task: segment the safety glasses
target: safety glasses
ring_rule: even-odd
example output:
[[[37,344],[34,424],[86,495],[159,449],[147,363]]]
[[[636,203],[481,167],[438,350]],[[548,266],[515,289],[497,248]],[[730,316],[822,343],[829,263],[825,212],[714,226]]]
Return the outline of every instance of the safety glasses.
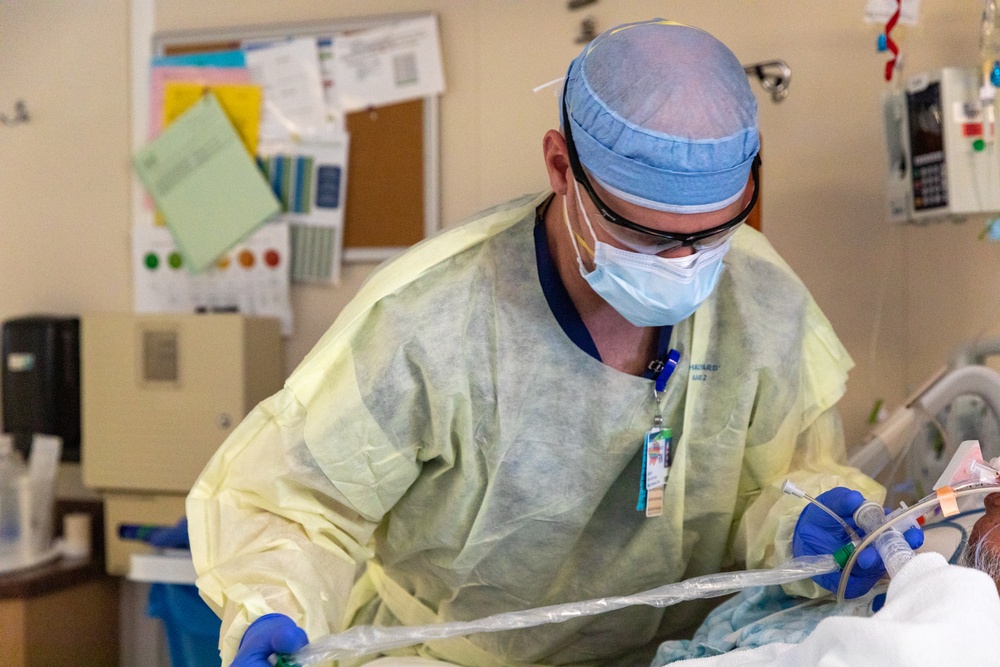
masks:
[[[663,231],[641,225],[614,212],[601,200],[582,167],[575,146],[564,93],[562,103],[565,135],[571,170],[575,179],[584,189],[604,220],[631,231],[627,236],[632,239],[628,241],[609,231],[612,236],[632,246],[646,246],[645,252],[663,252],[682,247],[694,247],[698,249],[713,247],[722,243],[734,233],[739,225],[746,221],[757,202],[759,189],[758,172],[761,161],[758,153],[753,160],[751,170],[754,186],[752,198],[746,207],[736,216],[730,220],[711,228],[687,234]]]

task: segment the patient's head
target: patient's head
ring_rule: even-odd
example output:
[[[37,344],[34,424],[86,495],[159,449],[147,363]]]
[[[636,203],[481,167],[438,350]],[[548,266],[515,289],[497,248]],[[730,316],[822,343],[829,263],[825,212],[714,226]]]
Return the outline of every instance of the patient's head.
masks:
[[[962,555],[961,564],[981,570],[991,576],[997,585],[1000,593],[1000,529],[1000,493],[991,493],[984,499],[985,513],[974,525],[967,545]]]

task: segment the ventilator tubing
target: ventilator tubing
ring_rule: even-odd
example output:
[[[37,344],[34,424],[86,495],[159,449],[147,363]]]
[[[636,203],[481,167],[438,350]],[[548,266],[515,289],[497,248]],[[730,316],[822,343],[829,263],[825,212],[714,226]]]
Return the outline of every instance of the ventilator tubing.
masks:
[[[410,627],[387,627],[359,626],[316,640],[292,656],[293,663],[305,667],[332,660],[356,657],[436,640],[484,632],[493,632],[525,628],[590,616],[634,605],[666,607],[688,600],[723,596],[748,587],[777,585],[833,572],[839,569],[831,555],[799,557],[773,569],[731,572],[706,575],[663,586],[633,595],[602,598],[579,602],[554,605],[534,609],[496,614],[482,619],[462,622],[457,621]]]
[[[894,577],[903,566],[914,556],[914,552],[905,539],[901,532],[890,526],[875,539],[875,548],[882,560],[890,577]],[[866,501],[854,512],[854,520],[867,534],[873,532],[883,525],[886,521],[885,511],[880,504],[870,501]]]
[[[881,555],[877,541],[887,532],[894,531],[899,535],[908,550],[912,551],[901,534],[893,527],[897,524],[904,525],[911,524],[915,518],[924,514],[942,503],[942,493],[934,493],[925,497],[915,504],[897,511],[890,515],[879,520],[879,524],[869,532],[850,557],[843,568],[837,593],[838,604],[844,602],[848,580],[858,556],[862,550],[874,542]],[[983,495],[1000,491],[1000,484],[976,482],[971,482],[955,486],[946,496],[953,502],[961,497]],[[902,567],[908,557],[897,555],[903,551],[893,537],[889,542],[893,543],[886,549],[889,556],[896,560],[895,571]],[[883,558],[891,578],[896,573],[889,568],[889,562]]]

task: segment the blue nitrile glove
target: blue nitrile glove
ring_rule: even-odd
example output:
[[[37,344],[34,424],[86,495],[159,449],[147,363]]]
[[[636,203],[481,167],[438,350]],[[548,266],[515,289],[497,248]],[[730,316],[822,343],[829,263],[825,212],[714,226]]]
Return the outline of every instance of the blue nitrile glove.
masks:
[[[813,555],[832,554],[849,542],[850,538],[840,524],[819,508],[810,503],[801,513],[793,533],[792,550],[795,557]],[[846,598],[854,598],[867,593],[885,573],[885,567],[874,546],[869,546],[859,554],[850,575],[845,594]],[[861,536],[862,532],[853,521],[853,513],[866,501],[860,492],[843,487],[837,487],[819,495],[817,500],[839,515]],[[839,587],[841,571],[813,577],[814,581],[823,588],[835,592]],[[917,527],[905,531],[904,536],[911,548],[919,548],[923,542],[923,531]]]
[[[307,634],[290,618],[282,614],[272,613],[256,619],[245,632],[238,651],[230,667],[272,667],[267,658],[275,654],[292,654],[308,644]]]
[[[175,526],[166,528],[157,528],[153,530],[146,536],[145,541],[154,547],[167,548],[190,549],[190,544],[188,533],[188,525],[186,516],[178,521]]]

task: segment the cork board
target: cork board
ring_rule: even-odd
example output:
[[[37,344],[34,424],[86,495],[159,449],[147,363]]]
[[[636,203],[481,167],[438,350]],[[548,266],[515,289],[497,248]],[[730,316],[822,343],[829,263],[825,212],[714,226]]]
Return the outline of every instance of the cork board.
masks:
[[[424,98],[347,114],[345,125],[350,136],[344,223],[344,261],[381,260],[424,238],[439,228],[438,186],[437,101],[433,98]],[[293,37],[314,36],[319,40],[347,30],[373,27],[384,21],[411,18],[415,15],[394,15],[383,17],[345,19],[281,25],[217,28],[156,34],[153,38],[153,55],[180,55],[237,49],[244,46]]]
[[[344,241],[345,248],[397,247],[410,245],[424,238],[423,127],[424,101],[416,100],[348,114],[346,118],[347,129],[351,137],[348,170]]]

